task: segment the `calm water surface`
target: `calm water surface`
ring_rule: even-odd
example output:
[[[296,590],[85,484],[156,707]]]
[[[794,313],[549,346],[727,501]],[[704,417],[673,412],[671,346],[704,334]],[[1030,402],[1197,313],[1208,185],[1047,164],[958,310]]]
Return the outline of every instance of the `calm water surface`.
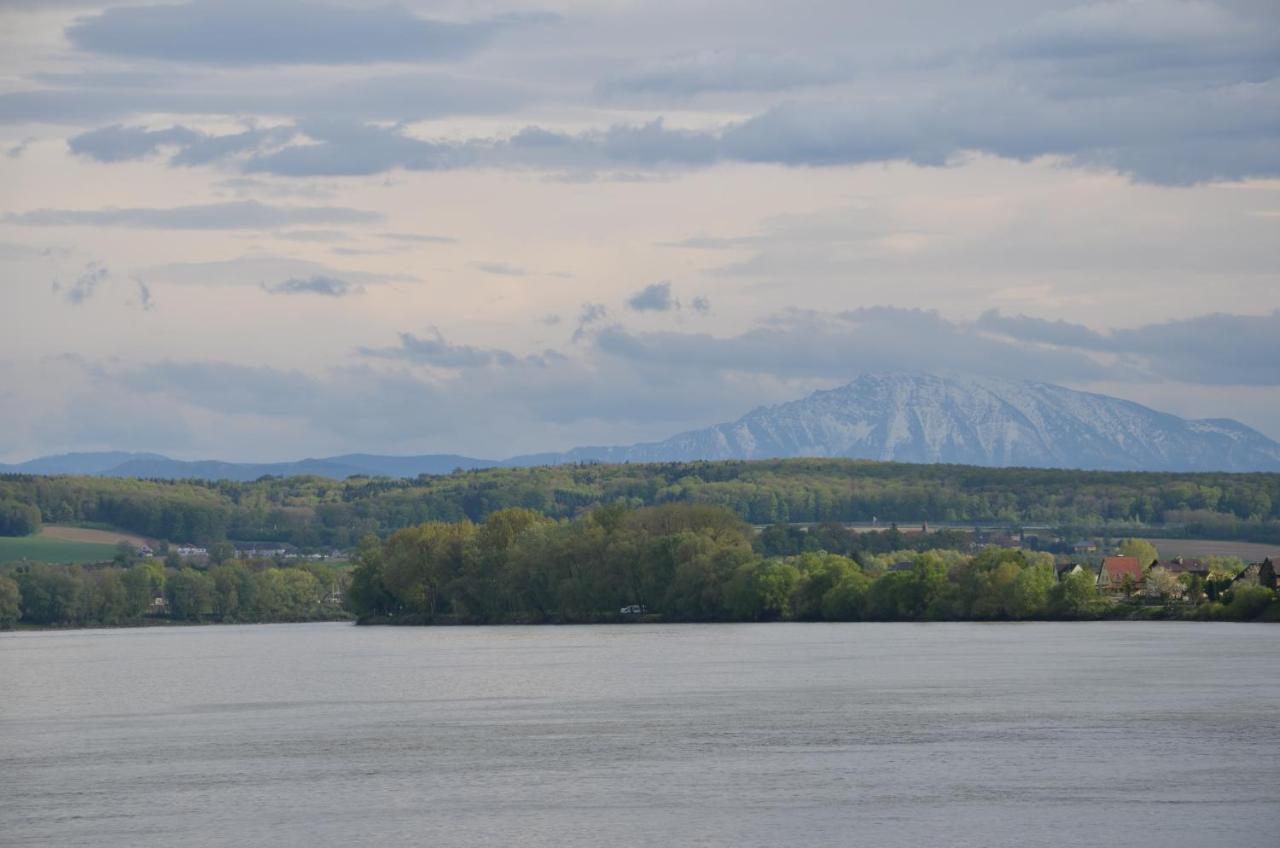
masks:
[[[759,625],[411,629],[322,624],[0,634],[0,844],[6,846],[434,845],[1037,846],[1275,846],[1280,825],[1280,627],[1215,623]]]

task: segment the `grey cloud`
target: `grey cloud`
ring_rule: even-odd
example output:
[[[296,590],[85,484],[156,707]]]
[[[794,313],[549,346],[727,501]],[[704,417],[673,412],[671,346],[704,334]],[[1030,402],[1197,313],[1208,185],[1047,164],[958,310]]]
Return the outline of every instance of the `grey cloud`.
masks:
[[[304,133],[314,141],[308,144],[291,146],[272,153],[252,157],[241,165],[247,173],[264,173],[282,176],[356,176],[373,174],[396,168],[415,170],[441,170],[461,167],[474,161],[474,157],[466,146],[447,143],[433,143],[405,136],[401,130],[339,120],[312,120],[303,125]]]
[[[396,127],[367,125],[370,120],[405,122],[444,114],[506,112],[529,99],[522,84],[454,79],[414,73],[356,80],[301,90],[220,90],[216,79],[173,90],[81,87],[0,94],[0,114],[7,120],[88,120],[148,111],[294,116],[307,141],[266,150],[247,137],[181,154],[199,163],[225,158],[247,171],[288,176],[376,174],[394,169],[535,168],[576,178],[649,169],[700,168],[720,162],[748,162],[817,167],[900,161],[941,167],[972,151],[1020,161],[1050,155],[1076,166],[1117,170],[1141,181],[1173,185],[1274,176],[1280,167],[1280,35],[1275,18],[1257,4],[1230,12],[1213,4],[1148,0],[1094,5],[1048,14],[967,49],[937,52],[926,61],[873,61],[853,75],[847,48],[823,40],[815,51],[770,53],[731,45],[633,70],[601,83],[603,91],[629,91],[676,97],[689,92],[753,90],[832,82],[836,87],[792,94],[787,102],[750,101],[755,114],[748,119],[697,130],[674,129],[660,120],[565,133],[529,125],[511,136],[421,140]],[[207,19],[215,37],[226,20],[238,29],[253,24],[261,39],[220,40],[201,32],[201,51],[230,51],[229,62],[292,47],[271,42],[272,27],[294,14],[294,3],[200,3],[115,9],[72,26],[73,35],[102,29],[137,35],[143,23],[156,28],[145,36],[185,56],[186,25]],[[318,50],[339,21],[343,45],[362,45],[358,20],[398,21],[395,28],[411,34],[422,20],[397,7],[367,10],[322,8],[297,19],[314,23]]]
[[[514,276],[519,277],[528,275],[528,271],[521,267],[507,263],[499,262],[474,262],[471,266],[486,273],[501,276]]]
[[[822,57],[792,55],[759,51],[714,50],[678,57],[634,68],[606,79],[596,86],[597,93],[605,97],[619,97],[639,95],[661,95],[688,97],[706,92],[779,91],[803,86],[847,80],[855,73],[848,59],[836,56]]]
[[[124,387],[142,393],[162,393],[189,403],[211,404],[228,412],[253,413],[289,416],[299,414],[306,410],[309,400],[319,391],[317,379],[298,371],[283,371],[271,368],[212,362],[179,362],[167,361],[148,365],[112,374],[113,379]]]
[[[449,368],[479,368],[495,364],[508,366],[516,364],[521,359],[507,351],[452,344],[446,341],[437,328],[430,328],[428,337],[421,337],[411,333],[400,333],[398,346],[389,348],[360,348],[360,354],[372,357],[407,360],[413,362]]]
[[[285,295],[311,294],[332,297],[342,297],[352,294],[361,292],[362,288],[334,277],[319,275],[304,278],[293,277],[274,284],[263,284],[262,288],[270,294]]]
[[[982,315],[977,323],[979,328],[1021,341],[1140,358],[1142,367],[1166,379],[1214,385],[1280,386],[1280,359],[1275,352],[1275,340],[1280,337],[1280,309],[1264,315],[1213,314],[1101,333],[1081,325],[1022,316],[1010,317],[993,310]]]
[[[268,229],[300,224],[377,223],[382,217],[379,213],[340,207],[275,206],[248,200],[165,208],[107,208],[95,210],[43,209],[7,214],[4,219],[8,223],[29,226],[111,226],[160,229],[207,230],[236,229]]]
[[[577,326],[572,336],[572,341],[576,343],[586,338],[588,334],[588,328],[606,319],[608,315],[608,310],[604,305],[593,303],[584,303],[579,315]]]
[[[142,158],[150,155],[163,146],[179,146],[192,144],[199,140],[199,134],[184,127],[176,126],[161,130],[148,130],[142,127],[129,127],[114,125],[83,133],[68,140],[68,146],[72,153],[89,157],[101,162],[116,162]]]
[[[244,152],[257,151],[264,147],[283,143],[289,140],[296,134],[291,127],[275,127],[264,129],[251,129],[236,133],[212,136],[205,135],[185,145],[171,160],[171,164],[179,166],[193,166],[207,164]]]
[[[305,131],[321,143],[287,146],[274,153],[252,157],[241,165],[247,171],[292,176],[372,174],[392,169],[439,170],[479,167],[520,167],[593,171],[614,168],[696,168],[727,161],[796,166],[839,166],[903,160],[925,166],[944,166],[970,150],[1015,160],[1061,155],[1078,164],[1116,169],[1145,182],[1179,184],[1280,174],[1280,119],[1280,79],[1224,91],[1157,91],[1132,99],[1116,97],[1056,101],[1034,96],[1012,83],[977,85],[937,95],[787,102],[734,125],[698,131],[669,129],[661,120],[570,134],[529,126],[508,138],[428,141],[411,137],[396,129],[340,122],[314,123]]]
[[[975,324],[980,329],[995,332],[1023,341],[1042,342],[1062,346],[1103,348],[1106,344],[1106,336],[1085,326],[1060,320],[1052,321],[1020,315],[1015,317],[1002,315],[998,310],[992,309],[983,313]]]
[[[239,133],[212,135],[195,131],[183,126],[175,126],[162,130],[148,130],[142,127],[130,127],[115,125],[87,132],[69,139],[68,144],[72,152],[103,162],[113,162],[145,158],[164,146],[178,148],[169,161],[176,166],[191,166],[207,164],[238,154],[260,150],[264,147],[285,143],[296,134],[292,127],[276,127],[261,129],[249,129]]]
[[[110,276],[109,269],[98,263],[91,263],[69,284],[64,285],[56,281],[52,284],[52,291],[56,294],[61,294],[67,302],[78,305],[91,298],[102,284],[106,282]]]
[[[483,138],[464,141],[429,141],[405,135],[404,130],[342,120],[305,122],[301,128],[315,143],[295,145],[245,160],[240,167],[246,172],[298,177],[369,175],[397,168],[422,171],[449,170],[476,167],[524,167],[554,169],[603,169],[621,167],[671,167],[706,166],[716,162],[719,142],[715,134],[668,129],[660,119],[641,125],[620,125],[573,135],[529,126],[507,138]]]
[[[680,309],[680,302],[673,297],[670,282],[664,281],[646,286],[627,300],[627,304],[633,311],[650,311],[665,312]]]
[[[745,372],[792,379],[809,378],[844,380],[861,370],[955,370],[1021,379],[1043,377],[1066,381],[1099,379],[1110,372],[1083,352],[1040,350],[1002,340],[987,339],[966,326],[949,321],[934,312],[876,306],[832,316],[798,311],[787,313],[736,336],[721,338],[702,333],[661,332],[636,334],[619,327],[604,328],[594,338],[600,352],[629,361],[697,370],[709,375],[720,372]]]
[[[1123,80],[1150,82],[1158,78],[1203,81],[1263,80],[1273,76],[1280,54],[1275,21],[1260,15],[1247,19],[1221,5],[1208,2],[1182,2],[1178,0],[1147,0],[1140,2],[1082,4],[1044,14],[1030,24],[1001,37],[978,52],[980,57],[1015,60],[1025,66],[1043,66],[1054,75],[1028,80],[1033,82],[1061,79],[1065,70],[1082,83],[1094,78],[1109,80],[1112,86]]]
[[[711,311],[711,304],[708,298],[704,296],[696,296],[691,302],[691,308],[697,313],[701,315],[709,315]]]
[[[25,153],[27,149],[36,139],[28,137],[11,146],[5,150],[5,154],[8,158],[15,159],[20,158]]]
[[[273,81],[269,87],[246,82],[235,86],[218,78],[170,81],[129,87],[102,89],[85,83],[74,87],[18,91],[0,94],[0,124],[37,123],[79,124],[150,113],[284,116],[323,119],[417,121],[456,115],[505,113],[530,100],[531,91],[523,84],[471,79],[436,73],[411,72],[391,75],[378,75],[321,85],[306,85],[292,89]]]
[[[183,4],[116,7],[76,21],[65,30],[69,41],[82,50],[139,58],[232,65],[273,64],[340,64],[399,61],[441,61],[467,56],[488,42],[499,30],[522,22],[508,19],[462,23],[425,19],[396,4],[362,8],[295,0],[194,0]]]

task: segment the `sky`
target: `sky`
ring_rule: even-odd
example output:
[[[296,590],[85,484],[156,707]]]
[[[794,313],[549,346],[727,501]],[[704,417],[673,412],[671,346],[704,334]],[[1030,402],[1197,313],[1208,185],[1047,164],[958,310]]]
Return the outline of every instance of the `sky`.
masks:
[[[1112,394],[1191,418],[1232,417],[1280,440],[1280,6],[1273,1],[813,0],[550,0],[536,3],[243,0],[112,2],[0,0],[0,462],[71,450],[152,450],[183,459],[278,460],[343,453],[457,453],[485,457],[659,439],[883,370],[978,373]]]

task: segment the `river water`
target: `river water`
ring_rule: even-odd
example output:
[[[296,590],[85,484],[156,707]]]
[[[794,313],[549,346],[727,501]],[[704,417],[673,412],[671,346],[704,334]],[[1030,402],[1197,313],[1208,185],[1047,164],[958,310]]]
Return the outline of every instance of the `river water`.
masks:
[[[447,628],[364,628],[332,623],[0,634],[0,846],[430,845],[627,846],[1274,846],[1280,828],[1280,627],[1194,623],[864,624]]]

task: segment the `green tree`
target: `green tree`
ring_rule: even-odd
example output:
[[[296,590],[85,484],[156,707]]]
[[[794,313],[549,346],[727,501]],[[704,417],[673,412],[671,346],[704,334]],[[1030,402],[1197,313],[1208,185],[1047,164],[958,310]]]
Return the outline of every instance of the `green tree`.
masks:
[[[114,563],[122,568],[129,568],[139,561],[139,556],[138,551],[130,542],[122,540],[116,544],[116,552],[113,558]]]
[[[1275,601],[1275,593],[1267,588],[1258,586],[1237,586],[1231,590],[1231,602],[1227,605],[1226,614],[1233,619],[1243,621],[1250,621],[1261,616],[1268,606]]]
[[[41,524],[41,511],[36,505],[9,498],[1,498],[0,503],[0,536],[24,536],[33,534],[39,531]]]
[[[354,566],[351,575],[351,582],[345,596],[345,603],[348,609],[358,617],[390,615],[397,611],[399,605],[384,583],[382,571],[382,545],[376,536],[368,534],[361,541],[353,558]]]
[[[22,616],[22,596],[17,582],[7,576],[0,576],[0,629],[11,629]]]
[[[220,565],[235,558],[236,554],[236,550],[233,544],[225,539],[214,544],[209,547],[209,560],[214,565]]]
[[[1134,556],[1145,569],[1160,558],[1155,546],[1148,541],[1141,539],[1131,538],[1123,541],[1119,547],[1119,554],[1125,556]]]
[[[824,595],[822,603],[823,619],[830,621],[857,621],[863,618],[867,595],[873,580],[861,571],[855,571],[846,575]]]
[[[214,596],[214,583],[208,575],[191,568],[182,568],[167,581],[167,595],[171,613],[174,618],[185,620],[197,620],[213,612]]]
[[[407,609],[431,620],[440,611],[443,588],[463,572],[465,557],[469,554],[477,535],[475,525],[468,520],[454,524],[431,522],[396,532],[384,543],[382,571],[384,585],[394,598]]]
[[[22,602],[22,621],[37,624],[69,624],[75,621],[81,587],[81,569],[34,565],[19,573],[16,578]]]
[[[1023,569],[1014,581],[1009,597],[1007,612],[1014,619],[1036,618],[1043,615],[1048,611],[1052,592],[1056,584],[1053,567],[1041,564]]]
[[[1143,586],[1143,593],[1146,597],[1167,602],[1181,598],[1184,592],[1185,587],[1178,577],[1161,566],[1148,570]]]
[[[1050,607],[1055,614],[1070,618],[1083,618],[1091,616],[1095,612],[1098,602],[1098,595],[1095,575],[1087,570],[1066,575],[1053,589],[1050,594]]]

